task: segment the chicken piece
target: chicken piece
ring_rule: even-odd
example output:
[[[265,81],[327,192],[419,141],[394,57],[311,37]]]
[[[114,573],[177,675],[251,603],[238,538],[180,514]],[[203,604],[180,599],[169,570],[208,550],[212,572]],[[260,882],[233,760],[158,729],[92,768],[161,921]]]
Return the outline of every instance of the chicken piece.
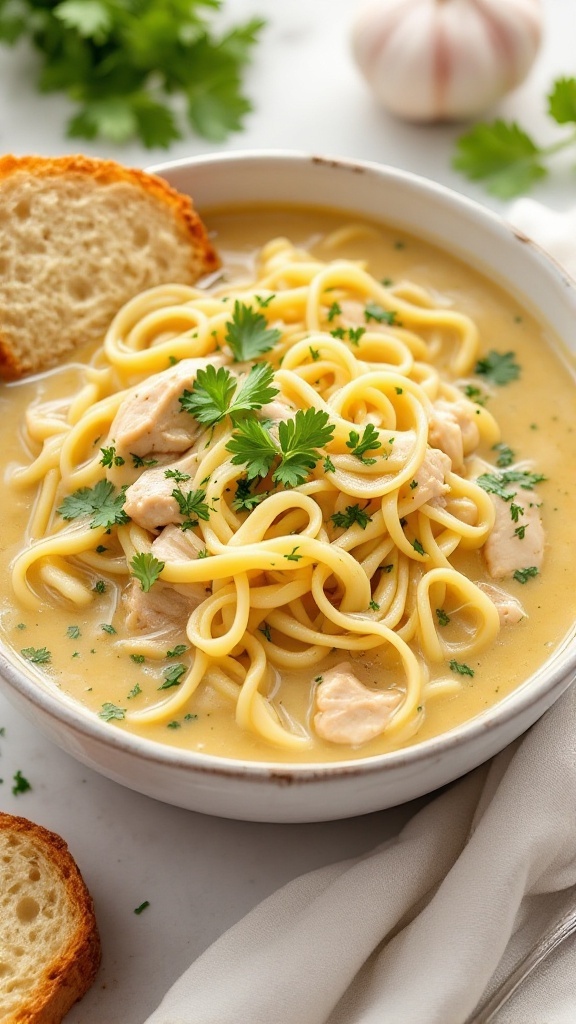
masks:
[[[180,452],[189,448],[200,428],[194,417],[182,409],[179,400],[184,391],[193,387],[197,372],[211,364],[219,367],[224,361],[222,356],[214,355],[209,358],[184,359],[168,369],[153,375],[136,388],[120,407],[111,426],[110,435],[118,454],[126,458],[131,454],[143,457],[155,452]]]
[[[158,579],[148,592],[143,591],[138,581],[133,579],[128,583],[122,598],[124,604],[126,627],[130,634],[143,633],[147,634],[161,632],[172,631],[177,627],[183,627],[193,607],[183,594],[178,592],[170,585]]]
[[[494,494],[489,494],[495,509],[495,523],[483,547],[484,556],[491,578],[501,579],[513,575],[515,571],[530,567],[541,568],[544,554],[545,535],[539,512],[537,497],[532,490],[520,490],[513,502],[524,510],[515,521],[511,518],[511,503]]]
[[[460,471],[464,464],[464,456],[468,454],[478,446],[480,438],[478,427],[474,419],[474,406],[463,399],[452,402],[440,399],[433,404],[429,425],[429,441],[430,445],[443,451],[449,456],[456,472]]]
[[[172,493],[176,488],[185,493],[191,489],[189,481],[177,481],[172,477],[166,477],[166,471],[176,469],[192,478],[198,464],[198,456],[195,452],[177,462],[144,470],[135,482],[127,488],[124,507],[126,514],[142,528],[154,532],[169,524],[180,524],[183,520],[178,504]]]
[[[502,589],[493,585],[483,582],[478,582],[477,587],[485,593],[494,604],[498,612],[501,626],[512,625],[516,624],[526,617],[526,613],[520,601]]]
[[[409,491],[410,505],[408,511],[413,511],[428,502],[435,499],[437,504],[443,502],[443,498],[449,491],[449,486],[445,481],[446,476],[451,472],[451,460],[444,452],[438,449],[428,447],[423,461],[416,473]]]
[[[205,551],[204,541],[190,530],[185,531],[174,525],[167,525],[154,540],[151,547],[152,554],[163,563],[197,560],[201,551]],[[203,582],[193,583],[171,584],[173,589],[187,598],[190,611],[197,607],[211,591],[211,585]]]
[[[349,662],[342,662],[324,674],[322,682],[318,686],[316,697],[317,712],[314,717],[315,730],[320,737],[330,742],[355,746],[367,742],[382,733],[402,699],[401,694],[389,691],[372,691],[362,684],[353,673]]]

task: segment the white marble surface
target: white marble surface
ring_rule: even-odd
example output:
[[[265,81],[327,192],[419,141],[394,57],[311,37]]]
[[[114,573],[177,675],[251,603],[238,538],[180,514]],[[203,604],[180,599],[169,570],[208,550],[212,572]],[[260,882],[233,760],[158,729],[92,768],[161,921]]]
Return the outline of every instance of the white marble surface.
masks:
[[[208,818],[151,801],[94,774],[54,747],[0,695],[0,809],[32,818],[66,837],[94,896],[104,947],[103,964],[95,986],[67,1017],[67,1024],[142,1024],[173,980],[210,942],[268,893],[303,871],[362,852],[396,832],[413,811],[413,805],[353,820],[312,825],[259,825]],[[450,157],[457,128],[420,128],[393,121],[375,107],[351,60],[348,43],[350,23],[359,4],[352,0],[228,0],[225,11],[231,22],[250,14],[263,14],[269,22],[246,82],[256,108],[242,133],[233,136],[221,149],[284,148],[381,161],[426,175],[505,212],[507,208],[450,170]],[[0,50],[0,148],[1,152],[57,154],[76,151],[63,132],[69,106],[59,96],[39,97],[31,82],[35,59],[21,46],[16,51]],[[528,82],[499,106],[498,114],[521,121],[545,141],[553,132],[544,114],[546,89],[556,75],[575,73],[576,6],[572,0],[543,0],[546,34],[541,54]],[[165,152],[85,143],[82,150],[141,166],[217,148],[189,138]],[[534,196],[560,211],[576,201],[576,179],[571,160],[564,159]],[[33,789],[16,797],[11,793],[12,777],[18,769],[28,778]],[[151,905],[139,916],[132,912],[146,899]]]

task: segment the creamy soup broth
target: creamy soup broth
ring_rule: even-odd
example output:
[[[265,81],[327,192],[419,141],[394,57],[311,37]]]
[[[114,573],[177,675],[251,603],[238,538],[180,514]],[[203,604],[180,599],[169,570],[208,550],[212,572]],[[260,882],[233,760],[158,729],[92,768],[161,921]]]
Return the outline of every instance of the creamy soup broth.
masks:
[[[505,698],[548,658],[573,629],[576,607],[573,554],[576,547],[576,476],[575,389],[569,357],[551,349],[543,326],[489,280],[440,250],[394,229],[362,225],[337,245],[325,243],[328,236],[351,220],[333,212],[252,208],[214,211],[205,218],[229,280],[252,276],[257,248],[280,234],[327,260],[339,257],[364,260],[377,279],[407,279],[446,298],[455,308],[473,318],[480,330],[482,351],[513,351],[521,368],[521,379],[495,389],[488,406],[502,428],[502,440],[547,477],[538,489],[547,541],[542,573],[524,584],[508,579],[504,587],[520,599],[528,616],[516,625],[502,628],[495,644],[468,661],[475,676],[462,680],[461,692],[428,700],[423,725],[407,743],[418,743],[458,726]],[[58,604],[35,611],[17,606],[10,585],[10,564],[22,545],[34,493],[11,491],[5,484],[0,557],[0,623],[5,643],[18,654],[23,648],[49,648],[52,657],[47,665],[26,665],[46,683],[97,713],[105,701],[128,707],[128,693],[140,689],[138,708],[157,700],[157,681],[170,663],[136,662],[116,646],[122,631],[118,589],[113,580],[103,580],[88,611]],[[369,757],[394,748],[395,743],[384,735],[353,750],[315,738],[310,751],[282,751],[235,725],[232,703],[207,688],[200,687],[189,707],[174,721],[139,727],[128,720],[110,722],[109,727],[137,731],[161,743],[222,756],[262,761],[331,761]],[[26,408],[74,394],[82,384],[82,367],[75,363],[31,380],[1,387],[0,412],[4,426],[1,462],[4,476],[15,466],[31,460],[21,428]],[[273,699],[295,720],[309,723],[313,699],[313,671],[276,677]],[[354,656],[354,672],[368,685],[394,675],[395,662],[368,652]],[[476,580],[488,578],[478,552],[456,558],[455,565]],[[339,652],[328,657],[325,668],[347,656]],[[101,628],[114,622],[115,634]],[[479,452],[494,462],[494,452]],[[446,675],[445,665],[433,672]]]

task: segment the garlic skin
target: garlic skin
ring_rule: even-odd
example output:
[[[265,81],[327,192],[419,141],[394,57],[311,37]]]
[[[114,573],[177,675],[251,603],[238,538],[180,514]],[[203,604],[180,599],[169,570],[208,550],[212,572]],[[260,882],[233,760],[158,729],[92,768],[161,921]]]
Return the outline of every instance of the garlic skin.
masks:
[[[352,29],[352,47],[355,58],[375,97],[384,108],[398,117],[421,122],[463,120],[482,113],[525,78],[538,52],[542,33],[541,0],[379,0],[361,12]]]

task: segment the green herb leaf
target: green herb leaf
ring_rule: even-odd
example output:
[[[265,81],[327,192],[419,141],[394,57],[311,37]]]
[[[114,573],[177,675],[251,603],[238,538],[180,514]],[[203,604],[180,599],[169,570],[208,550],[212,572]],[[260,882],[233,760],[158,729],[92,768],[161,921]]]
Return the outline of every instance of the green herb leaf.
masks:
[[[255,419],[246,419],[241,422],[229,441],[226,445],[226,449],[232,453],[232,465],[246,465],[246,477],[249,482],[258,476],[263,477],[267,475],[279,451],[267,430]]]
[[[386,310],[378,304],[370,300],[366,305],[364,311],[364,318],[367,323],[371,321],[393,325],[397,323],[397,312]]]
[[[552,89],[548,97],[548,110],[551,117],[559,124],[572,123],[576,122],[576,78],[572,78],[561,77],[554,82]]]
[[[17,770],[14,775],[13,778],[12,794],[16,796],[31,790],[32,788],[31,784],[26,777],[24,777],[21,771]]]
[[[57,511],[66,520],[71,520],[83,516],[91,516],[90,528],[102,527],[108,529],[115,525],[120,525],[129,522],[129,518],[123,510],[125,499],[125,488],[118,493],[112,483],[106,480],[99,480],[93,488],[83,487],[64,498]]]
[[[278,395],[278,389],[272,385],[274,372],[269,363],[259,363],[252,367],[246,379],[238,387],[238,381],[224,366],[216,369],[212,366],[199,370],[192,391],[185,390],[179,400],[184,410],[190,412],[201,424],[210,426],[220,421],[227,413],[235,421],[244,413],[258,409]]]
[[[235,361],[250,361],[273,348],[281,338],[281,332],[276,329],[270,329],[264,316],[260,313],[254,311],[248,306],[236,300],[234,306],[232,320],[226,324],[226,332],[225,339],[231,350]]]
[[[444,609],[440,608],[435,609],[438,622],[439,626],[445,626],[449,624],[451,618],[447,614]]]
[[[236,465],[247,465],[247,480],[268,474],[276,458],[281,460],[273,475],[273,480],[291,488],[303,483],[322,456],[318,449],[329,442],[334,431],[334,425],[328,423],[328,413],[310,408],[305,411],[299,409],[294,417],[278,425],[279,448],[270,435],[260,423],[251,419],[243,420],[225,448],[233,454],[232,463]]]
[[[160,690],[164,690],[179,685],[181,678],[186,671],[186,665],[179,663],[166,670],[164,674],[164,682],[157,688]]]
[[[456,154],[452,165],[470,179],[485,181],[489,192],[503,199],[509,199],[529,190],[534,183],[545,178],[548,172],[542,161],[543,152],[526,132],[516,123],[508,123],[499,119],[491,123],[479,123],[457,140]]]
[[[152,586],[157,580],[165,566],[164,562],[157,559],[151,552],[147,553],[142,552],[136,554],[129,563],[133,575],[140,583],[142,591],[149,592]]]
[[[184,482],[191,479],[190,475],[182,472],[176,469],[165,469],[164,474],[165,478],[169,479],[173,479],[177,482]]]
[[[118,706],[110,702],[106,702],[102,704],[102,709],[97,716],[105,721],[120,720],[125,719],[126,709]]]
[[[515,454],[511,448],[503,443],[499,443],[493,446],[494,451],[499,452],[496,461],[496,465],[500,468],[506,468],[514,463],[515,459]]]
[[[28,647],[21,650],[21,654],[29,661],[36,664],[45,664],[51,662],[51,652],[45,647],[40,648]]]
[[[125,461],[121,456],[116,455],[116,450],[114,446],[100,449],[102,456],[100,463],[105,467],[119,466],[124,465]]]
[[[246,478],[239,478],[237,482],[236,495],[232,503],[232,508],[238,511],[251,511],[262,501],[271,493],[267,491],[257,494],[253,493],[251,489],[251,482]]]
[[[355,431],[351,431],[346,446],[352,450],[351,454],[367,465],[376,463],[376,459],[372,458],[366,459],[364,456],[366,451],[371,450],[376,450],[382,447],[378,432],[372,423],[370,423],[365,426],[362,437]]]
[[[533,578],[539,575],[538,567],[532,566],[516,570],[513,575],[513,578],[521,584],[525,584],[531,578]]]
[[[174,648],[167,651],[165,657],[170,658],[178,657],[184,654],[188,649],[187,645],[183,644],[177,644]]]
[[[485,376],[495,384],[502,386],[513,381],[519,379],[521,368],[515,361],[515,352],[510,352],[502,353],[492,350],[487,356],[479,360],[476,364],[474,373]]]
[[[171,493],[178,505],[180,513],[184,520],[181,525],[183,530],[190,529],[198,525],[200,519],[208,521],[210,513],[210,509],[208,505],[205,501],[205,491],[200,489],[194,490],[184,493],[179,488],[175,488]]]
[[[72,625],[67,627],[66,634],[68,638],[75,639],[79,638],[81,634],[80,628],[76,625]]]
[[[356,523],[364,530],[373,517],[367,514],[365,510],[361,508],[359,503],[351,506],[347,506],[344,512],[336,512],[330,517],[335,526],[347,529]]]
[[[499,473],[485,473],[476,478],[476,483],[487,492],[496,494],[505,501],[510,501],[516,496],[517,490],[510,490],[510,484],[517,484],[520,489],[531,490],[539,483],[546,480],[545,475],[521,470],[509,470]]]
[[[150,906],[150,901],[146,900],[140,904],[140,905],[133,910],[134,914],[139,915],[146,909]]]
[[[473,677],[475,673],[473,669],[464,663],[460,663],[454,659],[449,662],[449,666],[450,670],[458,674]]]

